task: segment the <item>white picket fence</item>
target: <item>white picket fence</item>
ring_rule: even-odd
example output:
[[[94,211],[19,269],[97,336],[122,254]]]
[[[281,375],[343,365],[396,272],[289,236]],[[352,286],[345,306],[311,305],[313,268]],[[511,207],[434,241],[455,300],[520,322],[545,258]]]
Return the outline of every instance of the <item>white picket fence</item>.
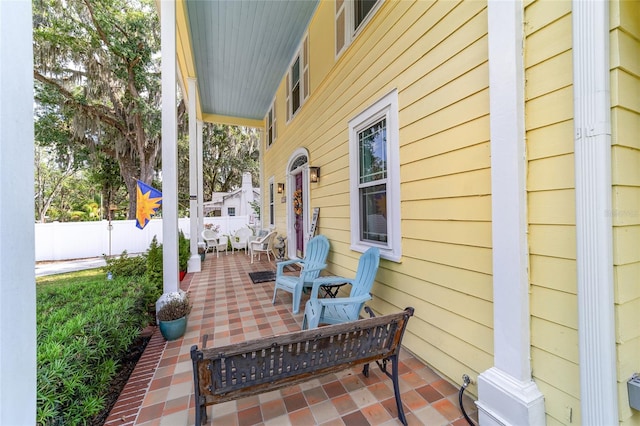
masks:
[[[136,227],[135,220],[117,221],[111,221],[113,229],[109,230],[109,223],[105,220],[97,222],[35,223],[35,255],[36,261],[46,261],[76,259],[95,257],[106,255],[119,255],[125,250],[130,254],[142,253],[147,250],[153,237],[157,236],[158,241],[162,243],[162,219],[152,219],[142,231]],[[220,233],[229,235],[243,227],[254,227],[249,222],[249,216],[227,216],[204,219],[205,224],[214,224],[220,226]],[[178,222],[179,227],[189,239],[190,236],[190,218],[181,218]]]

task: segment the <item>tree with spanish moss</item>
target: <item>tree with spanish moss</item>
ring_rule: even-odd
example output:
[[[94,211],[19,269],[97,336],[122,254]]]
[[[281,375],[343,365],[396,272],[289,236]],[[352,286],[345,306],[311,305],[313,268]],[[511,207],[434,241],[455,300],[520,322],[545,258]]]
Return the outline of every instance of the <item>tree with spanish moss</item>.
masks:
[[[61,108],[60,113],[70,118],[70,136],[67,149],[79,152],[86,149],[89,153],[87,160],[96,166],[106,158],[116,162],[129,194],[128,218],[135,218],[136,187],[135,178],[150,184],[160,161],[161,133],[160,110],[160,49],[159,20],[152,0],[103,0],[96,2],[89,0],[33,0],[34,51],[34,76],[36,87],[36,103],[55,102]]]

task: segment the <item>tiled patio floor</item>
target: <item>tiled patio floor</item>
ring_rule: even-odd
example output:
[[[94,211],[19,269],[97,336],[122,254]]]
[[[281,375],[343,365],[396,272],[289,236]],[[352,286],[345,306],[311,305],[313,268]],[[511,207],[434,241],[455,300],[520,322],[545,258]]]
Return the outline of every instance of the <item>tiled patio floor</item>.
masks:
[[[248,272],[275,269],[266,259],[252,264],[245,254],[237,252],[217,257],[208,253],[201,273],[189,274],[181,285],[189,289],[193,306],[185,336],[169,343],[156,331],[105,425],[193,425],[195,421],[192,367],[189,353],[192,345],[202,346],[202,336],[214,336],[205,345],[212,347],[301,329],[303,310],[295,316],[291,311],[291,294],[279,291],[276,305],[272,304],[273,282],[252,284]],[[361,367],[313,379],[301,385],[208,407],[209,424],[220,425],[399,425],[391,380],[372,364],[369,379],[363,376]],[[403,348],[399,367],[401,394],[409,425],[468,425],[458,406],[458,389],[440,377]],[[476,405],[465,395],[465,410],[477,422]],[[303,294],[302,307],[307,296]]]

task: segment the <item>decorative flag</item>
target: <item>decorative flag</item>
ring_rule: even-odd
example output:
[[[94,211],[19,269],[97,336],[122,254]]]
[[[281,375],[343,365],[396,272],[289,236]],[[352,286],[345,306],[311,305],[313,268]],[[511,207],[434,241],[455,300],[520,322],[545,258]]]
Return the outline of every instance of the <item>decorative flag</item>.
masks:
[[[138,180],[137,183],[137,198],[136,225],[139,229],[143,229],[147,224],[153,215],[155,214],[162,203],[162,193],[154,188]]]

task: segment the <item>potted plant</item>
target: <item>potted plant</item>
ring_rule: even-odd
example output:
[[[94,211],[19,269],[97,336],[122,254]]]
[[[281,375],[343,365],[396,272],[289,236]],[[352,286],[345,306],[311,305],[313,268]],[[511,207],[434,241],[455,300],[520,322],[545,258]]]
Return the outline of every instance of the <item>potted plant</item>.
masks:
[[[186,331],[188,315],[191,310],[191,305],[187,294],[175,292],[167,294],[167,299],[161,306],[157,313],[157,317],[160,330],[164,338],[169,341],[177,339],[183,335]]]

